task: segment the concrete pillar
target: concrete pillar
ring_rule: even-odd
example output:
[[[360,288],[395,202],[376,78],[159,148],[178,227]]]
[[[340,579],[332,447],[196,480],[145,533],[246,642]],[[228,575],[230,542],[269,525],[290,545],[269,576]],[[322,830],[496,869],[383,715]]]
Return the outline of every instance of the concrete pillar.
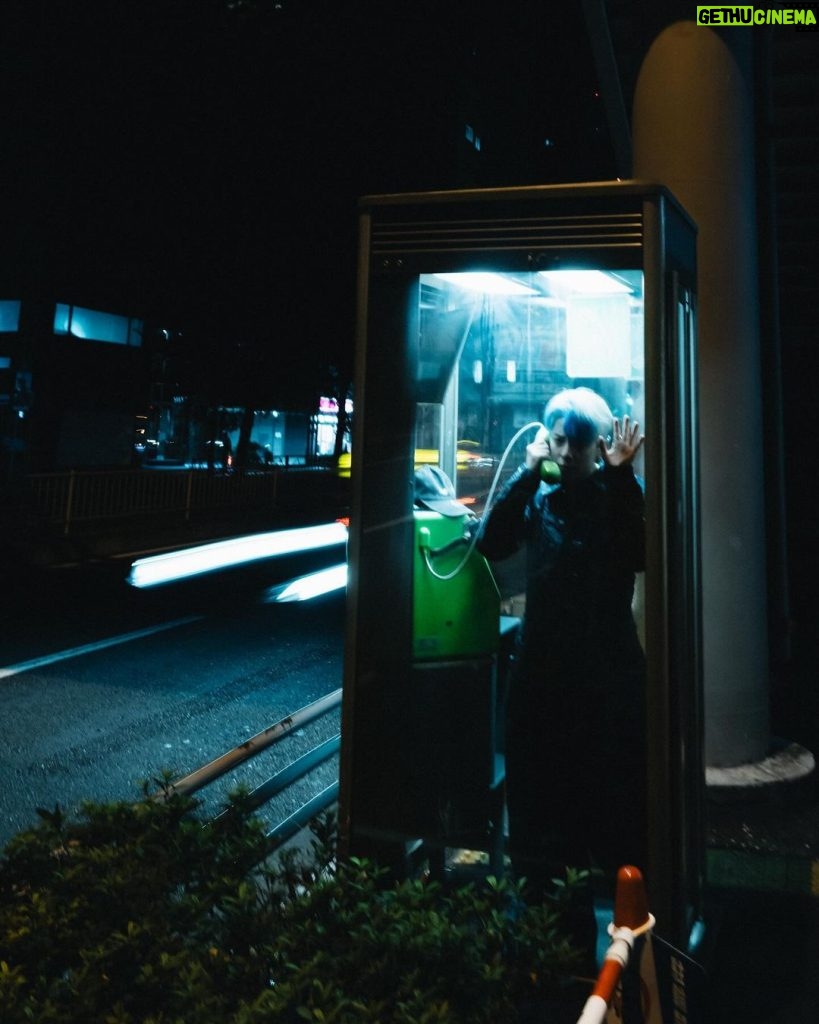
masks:
[[[768,656],[762,446],[762,422],[752,86],[728,46],[713,30],[683,20],[668,27],[654,41],[644,61],[636,87],[633,114],[634,178],[666,184],[698,224],[698,258],[703,611],[706,765],[720,768],[764,759],[770,746]]]

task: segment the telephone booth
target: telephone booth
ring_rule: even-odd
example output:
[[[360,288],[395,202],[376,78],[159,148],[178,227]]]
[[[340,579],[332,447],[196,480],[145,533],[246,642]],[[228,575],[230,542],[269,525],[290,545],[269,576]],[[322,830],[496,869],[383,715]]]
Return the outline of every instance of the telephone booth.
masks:
[[[453,849],[483,849],[502,863],[504,755],[503,713],[510,639],[525,610],[523,556],[488,566],[470,540],[494,490],[519,466],[550,396],[566,387],[588,386],[602,395],[616,416],[638,419],[647,438],[635,468],[644,481],[646,506],[646,570],[638,582],[634,611],[646,656],[648,864],[643,865],[654,911],[666,938],[685,949],[700,918],[704,855],[695,316],[696,228],[666,188],[649,182],[620,182],[376,196],[361,200],[357,354],[340,795],[341,850],[409,871],[422,855],[440,859]],[[434,465],[451,484],[449,516],[416,499],[418,470]],[[600,786],[616,785],[616,766],[601,765]]]

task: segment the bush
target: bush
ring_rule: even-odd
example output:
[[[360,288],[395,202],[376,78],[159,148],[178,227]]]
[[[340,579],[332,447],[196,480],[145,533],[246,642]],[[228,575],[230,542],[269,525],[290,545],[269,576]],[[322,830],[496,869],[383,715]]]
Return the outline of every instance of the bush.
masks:
[[[332,820],[316,823],[310,850],[265,861],[266,841],[259,821],[232,812],[207,825],[198,817],[196,801],[171,794],[167,800],[85,805],[79,818],[68,822],[60,811],[40,812],[42,824],[13,838],[0,859],[0,1020],[4,1022],[137,1024],[262,1024],[267,1021],[402,1024],[509,1022],[520,1020],[523,1006],[548,999],[563,985],[576,961],[555,906],[525,907],[512,883],[492,879],[452,889],[416,879],[392,883],[384,872],[364,860],[335,863]]]

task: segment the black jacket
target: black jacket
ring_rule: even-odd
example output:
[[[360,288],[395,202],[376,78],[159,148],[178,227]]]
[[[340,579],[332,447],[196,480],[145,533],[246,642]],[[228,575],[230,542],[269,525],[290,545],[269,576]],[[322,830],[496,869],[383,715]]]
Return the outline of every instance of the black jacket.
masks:
[[[481,523],[478,548],[489,560],[506,558],[525,544],[527,556],[526,607],[519,652],[523,669],[534,655],[540,663],[548,650],[549,661],[566,669],[581,669],[584,679],[608,675],[607,667],[634,668],[642,656],[631,608],[636,573],[644,570],[644,500],[642,487],[630,466],[614,468],[605,465],[586,480],[569,487],[544,484],[537,473],[522,466],[509,479]]]

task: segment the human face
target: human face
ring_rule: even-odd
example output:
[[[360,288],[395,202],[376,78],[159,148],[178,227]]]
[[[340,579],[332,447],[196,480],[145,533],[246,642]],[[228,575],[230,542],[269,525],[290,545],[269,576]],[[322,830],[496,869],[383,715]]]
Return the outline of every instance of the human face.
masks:
[[[555,420],[550,432],[549,443],[552,458],[560,467],[562,479],[568,483],[580,481],[588,478],[596,471],[599,455],[599,448],[597,438],[586,445],[580,445],[570,440],[564,432],[564,419]]]

